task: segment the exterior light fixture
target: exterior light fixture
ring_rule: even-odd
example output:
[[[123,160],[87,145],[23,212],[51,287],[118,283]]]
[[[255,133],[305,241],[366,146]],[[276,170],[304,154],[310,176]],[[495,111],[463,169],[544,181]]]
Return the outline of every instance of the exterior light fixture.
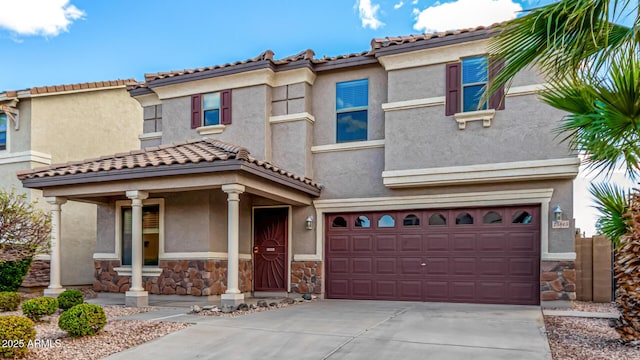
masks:
[[[559,205],[556,205],[553,210],[554,217],[554,221],[561,221],[562,219],[562,215],[563,211]]]
[[[305,222],[305,226],[306,230],[311,230],[313,229],[313,225],[314,217],[311,215],[310,215],[306,218]]]

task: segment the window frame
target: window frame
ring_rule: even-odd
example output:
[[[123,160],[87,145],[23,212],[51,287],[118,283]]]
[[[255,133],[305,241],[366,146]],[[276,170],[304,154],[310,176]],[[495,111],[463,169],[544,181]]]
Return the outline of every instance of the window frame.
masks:
[[[203,93],[201,103],[201,114],[200,112],[201,120],[201,126],[204,127],[213,126],[217,126],[222,125],[222,91],[217,91],[215,92]],[[208,111],[212,111],[217,109],[218,111],[217,123],[213,124],[205,124],[206,115],[204,114]],[[217,107],[205,108],[205,97],[209,95],[217,95],[218,96]]]
[[[336,132],[336,143],[345,143],[361,141],[367,141],[369,138],[368,129],[369,131],[369,110],[368,112],[369,104],[369,77],[363,78],[336,82],[335,87],[335,92]],[[340,134],[339,127],[338,123],[340,115],[351,113],[363,112],[361,111],[366,111],[366,126],[365,135],[364,139],[344,140],[340,140]],[[340,84],[356,83],[357,82],[366,82],[366,106],[356,106],[345,108],[338,109],[338,88]]]
[[[0,116],[3,116],[5,120],[5,128],[4,130],[0,130],[0,133],[4,133],[5,135],[5,140],[4,144],[0,144],[0,151],[4,151],[8,150],[9,134],[9,119],[8,115],[4,112],[0,110]]]
[[[129,276],[132,270],[132,265],[122,265],[123,255],[123,241],[122,232],[124,224],[123,223],[123,208],[130,208],[132,203],[131,200],[118,200],[115,205],[115,254],[121,265],[115,269],[120,276]],[[158,265],[143,265],[143,276],[159,276],[161,271],[159,264],[163,259],[165,238],[165,215],[164,198],[152,198],[150,199],[145,199],[142,203],[143,207],[156,205],[159,206],[159,228],[158,251]]]
[[[484,86],[485,89],[488,85],[490,80],[489,65],[489,59],[488,55],[473,55],[475,56],[464,57],[460,59],[460,109],[462,113],[468,112],[485,110],[489,110],[489,99],[487,99],[482,107],[478,107],[477,105],[472,109],[465,110],[465,89],[470,87],[474,87],[480,85]],[[486,81],[482,82],[478,82],[464,83],[465,60],[483,58],[485,63],[484,65],[485,69],[486,77]]]
[[[149,134],[153,133],[162,132],[162,104],[156,104],[152,105],[148,105],[143,108],[143,134]],[[148,121],[154,121],[154,131],[144,131],[144,124]],[[144,111],[149,108],[153,108],[153,116],[147,118]]]

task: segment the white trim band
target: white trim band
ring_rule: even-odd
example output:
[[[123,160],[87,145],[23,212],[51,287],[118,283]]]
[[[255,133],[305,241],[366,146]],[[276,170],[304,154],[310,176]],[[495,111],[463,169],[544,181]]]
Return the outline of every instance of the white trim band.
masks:
[[[576,157],[558,159],[525,161],[449,167],[402,170],[384,171],[382,175],[384,185],[390,188],[397,188],[450,185],[512,181],[520,181],[550,179],[575,178],[578,173],[580,160]]]
[[[204,135],[219,134],[223,132],[226,126],[221,124],[217,125],[214,125],[204,126],[196,128],[196,132],[197,131],[199,135]]]
[[[142,141],[148,140],[152,140],[161,139],[162,137],[162,132],[152,132],[150,133],[145,133],[138,136],[139,140],[144,140]]]
[[[4,153],[0,154],[0,165],[7,164],[26,162],[33,162],[46,165],[51,165],[52,161],[52,156],[49,154],[31,150],[28,151],[12,153]]]
[[[384,138],[379,140],[358,141],[354,142],[342,143],[323,145],[313,146],[312,145],[311,150],[312,153],[321,153],[341,151],[360,150],[364,149],[377,148],[383,148],[385,142]]]
[[[293,122],[298,121],[305,120],[311,124],[315,123],[315,117],[307,112],[300,113],[292,114],[273,116],[269,117],[269,123],[273,124],[280,123]]]
[[[159,260],[227,260],[229,255],[225,252],[160,252],[159,256]],[[251,254],[239,254],[239,259],[246,260],[251,260],[252,258]]]
[[[156,266],[148,267],[150,266],[143,266],[142,271],[142,276],[149,277],[157,277],[161,275],[163,271],[163,269]],[[119,267],[114,267],[114,269],[118,274],[120,276],[132,276],[132,270],[131,266],[123,266]]]
[[[542,261],[575,261],[576,259],[576,253],[574,252],[558,253],[551,253],[545,252],[547,253],[542,253]]]

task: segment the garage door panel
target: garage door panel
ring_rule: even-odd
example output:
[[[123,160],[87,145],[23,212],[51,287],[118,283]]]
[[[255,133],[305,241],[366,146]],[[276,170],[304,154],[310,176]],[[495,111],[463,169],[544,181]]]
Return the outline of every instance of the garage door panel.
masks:
[[[476,233],[468,233],[464,234],[452,234],[452,248],[449,250],[456,251],[476,251]]]
[[[334,235],[334,236],[329,237],[328,241],[329,245],[329,251],[332,252],[348,252],[349,250],[349,243],[350,237],[348,236],[343,235],[343,236]]]
[[[350,258],[346,258],[332,257],[328,262],[328,270],[330,273],[337,274],[345,274],[349,273],[349,266]]]
[[[424,245],[424,250],[428,252],[441,251],[448,251],[450,245],[449,234],[433,234],[427,233],[424,237],[425,247]]]
[[[355,258],[353,259],[352,260],[352,273],[359,274],[368,274],[372,273],[373,269],[373,259],[371,258]]]
[[[540,278],[540,206],[505,206],[486,208],[416,210],[331,214],[326,217],[326,257],[325,261],[327,298],[401,300],[484,303],[539,304]],[[355,221],[365,214],[368,220]],[[338,218],[344,219],[332,226]]]
[[[494,258],[483,258],[478,261],[478,274],[481,276],[502,276],[509,273],[509,271],[507,259],[500,257]]]
[[[478,250],[480,251],[503,252],[507,250],[507,232],[492,232],[490,233],[483,233],[479,234],[479,243]]]
[[[400,245],[400,251],[407,252],[420,252],[422,249],[422,235],[418,234],[412,234],[410,235],[399,235]]]
[[[396,252],[397,237],[394,235],[379,235],[375,237],[375,250],[378,252]]]
[[[451,260],[451,275],[464,275],[473,276],[477,271],[476,258],[455,258]]]
[[[447,275],[450,273],[449,268],[449,258],[439,258],[429,257],[425,263],[427,264],[425,271],[427,275]]]
[[[376,258],[375,263],[375,273],[381,275],[396,274],[398,270],[397,267],[397,258]]]
[[[353,237],[352,235],[353,252],[372,252],[373,250],[373,246],[372,236],[366,236],[354,235]]]

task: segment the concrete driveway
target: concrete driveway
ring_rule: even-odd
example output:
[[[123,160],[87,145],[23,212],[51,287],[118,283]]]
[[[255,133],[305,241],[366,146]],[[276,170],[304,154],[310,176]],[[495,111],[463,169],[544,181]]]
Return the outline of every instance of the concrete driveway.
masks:
[[[109,357],[108,359],[226,359],[403,359],[552,359],[544,329],[543,317],[539,307],[523,306],[430,303],[322,300],[271,311],[256,313],[234,318],[181,315],[177,312],[153,312],[138,314],[129,318],[150,319],[161,317],[173,321],[198,322],[191,327]]]

